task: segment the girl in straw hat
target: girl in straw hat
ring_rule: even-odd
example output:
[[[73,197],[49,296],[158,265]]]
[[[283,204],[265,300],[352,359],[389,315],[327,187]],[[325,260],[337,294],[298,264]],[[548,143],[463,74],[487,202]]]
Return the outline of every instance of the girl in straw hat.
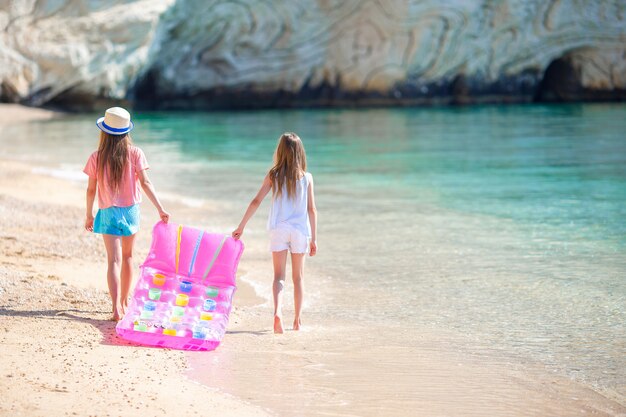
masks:
[[[84,171],[89,177],[86,198],[86,212],[85,229],[92,232],[102,234],[108,258],[107,280],[112,303],[113,320],[120,320],[124,313],[132,283],[132,256],[135,235],[139,229],[141,193],[141,187],[157,210],[161,219],[166,223],[169,219],[169,213],[163,208],[147,175],[148,163],[142,150],[132,144],[129,133],[134,125],[127,110],[119,107],[114,107],[106,110],[105,115],[97,120],[97,126],[101,130],[98,150],[92,153],[87,162]],[[94,219],[93,208],[96,193],[98,197],[98,210]]]

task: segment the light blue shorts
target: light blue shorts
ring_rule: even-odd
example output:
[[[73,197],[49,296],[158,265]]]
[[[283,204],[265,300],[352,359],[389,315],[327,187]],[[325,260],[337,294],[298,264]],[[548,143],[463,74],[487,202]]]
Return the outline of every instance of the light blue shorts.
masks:
[[[130,236],[138,232],[140,220],[140,213],[139,204],[126,207],[117,207],[113,206],[105,209],[99,209],[94,220],[93,233],[106,234],[121,236]]]

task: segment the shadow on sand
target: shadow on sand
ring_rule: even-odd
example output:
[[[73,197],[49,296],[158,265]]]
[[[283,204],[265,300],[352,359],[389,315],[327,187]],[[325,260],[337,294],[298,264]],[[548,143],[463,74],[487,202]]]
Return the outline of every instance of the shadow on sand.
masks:
[[[102,337],[100,343],[104,345],[121,346],[133,346],[151,348],[153,347],[143,345],[123,339],[117,335],[115,329],[117,322],[107,319],[101,319],[86,317],[88,315],[92,316],[109,313],[102,311],[85,310],[73,308],[67,309],[53,309],[47,310],[43,309],[35,310],[23,310],[7,308],[7,306],[0,306],[0,317],[18,317],[53,320],[70,320],[91,325],[100,331]],[[270,333],[269,330],[236,330],[225,332],[229,335],[247,335],[262,336]]]
[[[91,325],[100,331],[102,338],[100,343],[106,345],[113,345],[117,346],[124,345],[136,345],[126,341],[118,336],[115,331],[116,322],[111,320],[106,319],[88,318],[83,315],[107,314],[107,312],[99,311],[75,309],[27,310],[10,309],[5,306],[0,306],[0,317],[19,317],[39,319],[58,320],[71,320]]]

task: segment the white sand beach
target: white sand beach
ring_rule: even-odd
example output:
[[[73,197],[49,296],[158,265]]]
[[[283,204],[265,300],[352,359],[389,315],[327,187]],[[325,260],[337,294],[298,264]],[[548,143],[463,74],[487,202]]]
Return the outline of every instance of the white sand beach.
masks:
[[[143,416],[188,415],[251,416],[388,416],[449,416],[626,416],[626,407],[614,399],[562,376],[549,373],[537,363],[514,363],[487,345],[483,357],[456,354],[448,348],[461,340],[442,333],[423,333],[411,347],[392,337],[383,340],[362,325],[340,321],[317,323],[315,313],[305,316],[305,330],[276,336],[270,332],[271,309],[245,280],[239,280],[229,330],[222,345],[214,352],[186,352],[129,345],[115,334],[105,280],[105,255],[100,238],[83,230],[84,182],[63,180],[40,173],[34,163],[0,159],[0,343],[3,353],[0,357],[0,415],[48,416],[52,415]],[[263,238],[250,232],[239,274],[268,274],[271,269]],[[135,255],[136,266],[145,258],[150,240],[150,227],[158,218],[146,200]],[[210,207],[183,205],[172,195],[165,199],[167,208],[176,218],[198,223]],[[1,106],[2,120],[12,119],[5,115],[13,112],[23,120],[54,116],[14,106]],[[403,334],[402,323],[393,323],[388,334]],[[314,281],[319,264],[309,270]]]
[[[268,414],[260,408],[216,392],[185,377],[187,360],[184,352],[131,346],[115,335],[115,322],[109,320],[110,306],[105,277],[106,267],[100,239],[82,229],[84,192],[81,185],[33,173],[33,167],[19,162],[1,161],[0,167],[0,342],[4,348],[0,366],[0,395],[3,399],[0,405],[0,414],[38,416],[63,415],[171,415],[181,413],[188,415],[205,415],[219,409],[222,416],[263,416]],[[14,105],[2,104],[0,108],[0,130],[5,124],[62,117],[60,113]],[[142,233],[136,259],[145,257],[149,233]],[[148,215],[144,222],[146,229],[155,219]]]

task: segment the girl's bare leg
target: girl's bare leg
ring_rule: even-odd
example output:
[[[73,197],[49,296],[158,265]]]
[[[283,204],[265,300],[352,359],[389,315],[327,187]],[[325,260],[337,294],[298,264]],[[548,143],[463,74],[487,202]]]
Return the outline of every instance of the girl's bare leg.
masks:
[[[107,281],[110,295],[112,302],[112,311],[113,315],[112,319],[117,321],[121,319],[122,315],[122,308],[120,300],[120,272],[122,252],[121,247],[121,241],[120,236],[102,234],[107,254]]]
[[[283,293],[285,277],[287,254],[287,250],[276,252],[272,252],[274,272],[273,290],[274,310],[274,333],[283,333],[282,316],[282,309]]]
[[[121,250],[122,254],[121,265],[121,276],[120,295],[121,313],[125,314],[127,308],[129,292],[132,287],[133,275],[133,266],[132,259],[135,235],[125,236],[121,238]]]
[[[294,287],[294,308],[295,310],[293,328],[295,330],[299,330],[301,326],[301,317],[304,289],[303,282],[304,266],[305,254],[293,253],[291,254],[292,268],[292,276]]]

